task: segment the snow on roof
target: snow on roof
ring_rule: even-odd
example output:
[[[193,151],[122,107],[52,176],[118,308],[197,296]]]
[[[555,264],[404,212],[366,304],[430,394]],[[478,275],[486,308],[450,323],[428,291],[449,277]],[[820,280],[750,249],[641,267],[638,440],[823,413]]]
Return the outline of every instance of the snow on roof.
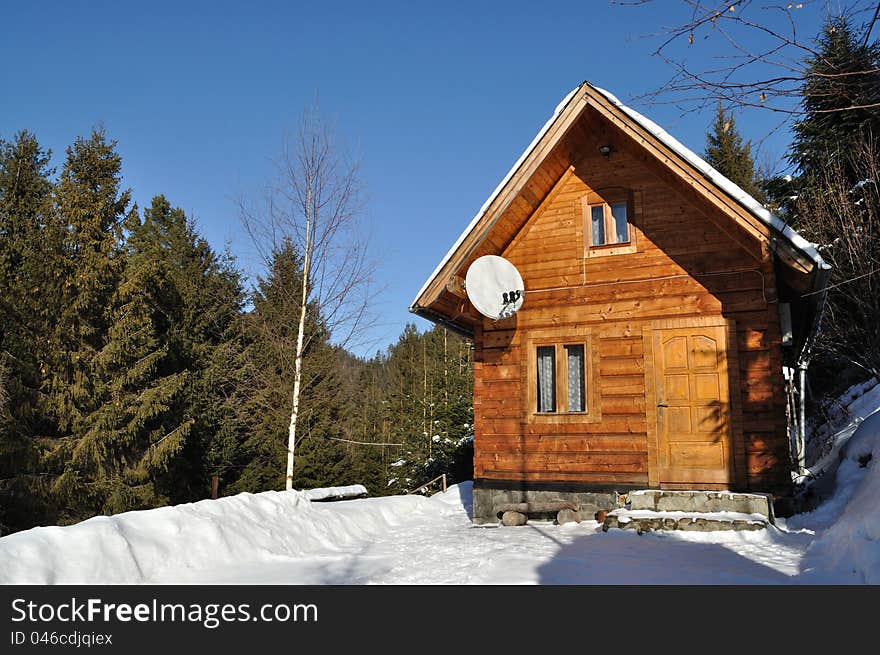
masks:
[[[729,195],[763,222],[777,231],[811,259],[819,268],[826,269],[830,268],[817,251],[816,245],[806,240],[787,224],[764,207],[756,200],[651,120],[624,104],[613,94],[599,87],[592,87],[641,126],[703,174],[719,188]],[[567,94],[557,106],[554,112],[488,198],[416,294],[410,306],[411,310],[415,309],[418,300],[477,224],[492,203],[541,140],[582,85],[579,85]]]

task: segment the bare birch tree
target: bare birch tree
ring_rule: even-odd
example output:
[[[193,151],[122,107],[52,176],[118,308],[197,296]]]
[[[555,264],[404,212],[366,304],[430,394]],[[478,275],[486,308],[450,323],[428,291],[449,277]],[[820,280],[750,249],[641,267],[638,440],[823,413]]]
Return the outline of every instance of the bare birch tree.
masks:
[[[302,274],[295,301],[297,326],[294,359],[293,388],[287,440],[286,489],[292,490],[295,448],[302,438],[298,431],[303,390],[327,377],[327,371],[315,370],[305,375],[304,356],[312,339],[327,333],[337,347],[352,347],[363,337],[373,318],[370,310],[373,267],[367,256],[367,245],[361,220],[363,206],[358,164],[349,160],[335,137],[334,129],[314,107],[304,112],[297,131],[284,137],[280,156],[276,159],[277,179],[267,190],[263,203],[256,209],[243,200],[240,204],[241,219],[263,262],[267,264],[284,242],[293,243],[302,257]],[[309,310],[317,312],[317,325],[310,329],[306,317]],[[316,368],[332,366],[334,360],[325,358]]]

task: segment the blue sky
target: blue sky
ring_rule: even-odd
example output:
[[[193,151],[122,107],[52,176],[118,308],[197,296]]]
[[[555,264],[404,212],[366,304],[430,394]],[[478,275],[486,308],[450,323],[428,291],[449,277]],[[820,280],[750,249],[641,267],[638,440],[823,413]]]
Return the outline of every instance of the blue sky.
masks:
[[[610,90],[626,103],[667,79],[671,71],[651,54],[659,41],[646,36],[675,21],[676,2],[663,0],[644,7],[615,6],[605,0],[570,3],[504,2],[427,3],[407,2],[344,3],[248,2],[84,2],[22,3],[0,0],[4,24],[0,41],[0,138],[27,127],[54,153],[54,163],[60,167],[65,146],[102,123],[122,153],[124,181],[141,207],[159,192],[193,216],[206,238],[219,250],[228,242],[246,270],[255,271],[256,262],[238,221],[235,198],[254,193],[269,179],[284,129],[295,126],[304,107],[318,95],[322,112],[335,120],[347,144],[359,154],[368,197],[367,214],[381,295],[381,319],[369,351],[393,343],[407,321],[429,325],[406,311],[415,292],[564,95],[584,78]],[[697,152],[702,152],[710,115],[682,115],[673,106],[633,104]],[[775,124],[775,117],[756,114],[741,118],[739,128],[748,138],[761,139]],[[763,149],[772,160],[784,154],[787,138],[783,130],[767,140]]]

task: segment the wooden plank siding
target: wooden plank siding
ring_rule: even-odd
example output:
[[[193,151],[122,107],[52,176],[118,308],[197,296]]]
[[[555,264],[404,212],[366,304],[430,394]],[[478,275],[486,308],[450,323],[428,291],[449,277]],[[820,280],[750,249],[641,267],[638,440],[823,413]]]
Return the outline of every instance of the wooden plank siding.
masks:
[[[738,366],[730,374],[734,450],[746,464],[745,488],[773,492],[788,487],[789,458],[774,270],[766,248],[758,260],[751,240],[744,245],[718,224],[717,209],[677,182],[638,146],[586,112],[525,188],[532,189],[521,206],[513,201],[498,224],[493,243],[481,242],[461,270],[482,253],[502,254],[517,266],[525,280],[526,300],[515,318],[497,322],[472,316],[475,324],[475,478],[486,480],[586,483],[610,487],[647,485],[649,453],[646,393],[643,328],[658,319],[719,316],[734,321],[735,329],[728,337]],[[526,339],[530,330],[556,328],[562,333],[574,327],[588,328],[598,343],[598,361],[592,361],[593,379],[586,382],[597,385],[602,419],[596,422],[540,423],[526,420]],[[590,191],[612,186],[633,190],[636,206],[634,229],[638,252],[585,259],[581,198]],[[609,160],[599,155],[597,145],[608,142],[615,148]],[[439,301],[454,306],[462,300],[441,293]]]

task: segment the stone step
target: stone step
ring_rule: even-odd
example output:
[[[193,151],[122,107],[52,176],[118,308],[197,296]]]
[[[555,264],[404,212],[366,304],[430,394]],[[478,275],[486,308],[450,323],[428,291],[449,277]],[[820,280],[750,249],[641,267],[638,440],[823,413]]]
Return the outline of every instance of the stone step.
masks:
[[[608,513],[603,524],[603,532],[612,529],[633,529],[640,533],[661,530],[701,531],[705,532],[725,530],[758,530],[766,528],[770,523],[770,519],[765,514],[723,511],[711,512],[657,511],[641,509],[619,509]]]
[[[644,510],[658,512],[675,512],[708,513],[724,512],[763,516],[767,522],[774,523],[773,498],[768,494],[730,492],[726,491],[686,491],[664,490],[640,490],[627,493],[626,502],[630,510]]]

